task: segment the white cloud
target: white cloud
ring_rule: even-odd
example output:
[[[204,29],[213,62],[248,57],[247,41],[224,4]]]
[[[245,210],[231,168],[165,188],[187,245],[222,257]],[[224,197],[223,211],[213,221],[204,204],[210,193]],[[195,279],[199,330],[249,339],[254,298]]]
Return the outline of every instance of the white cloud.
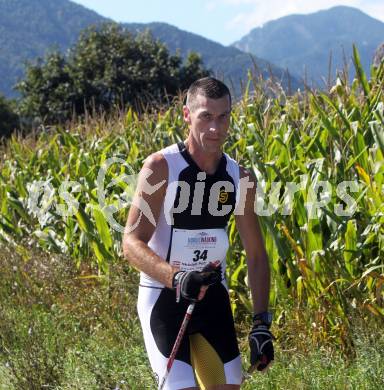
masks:
[[[369,0],[367,1],[360,1],[360,5],[359,8],[371,16],[382,21],[384,21],[384,2],[381,0]]]
[[[255,27],[261,26],[267,22],[291,14],[308,14],[323,9],[327,9],[339,5],[349,6],[358,8],[371,16],[384,21],[384,4],[383,0],[290,0],[222,0],[229,6],[234,8],[237,7],[242,8],[241,12],[235,13],[233,17],[226,25],[226,29],[232,31],[239,33],[245,34]]]

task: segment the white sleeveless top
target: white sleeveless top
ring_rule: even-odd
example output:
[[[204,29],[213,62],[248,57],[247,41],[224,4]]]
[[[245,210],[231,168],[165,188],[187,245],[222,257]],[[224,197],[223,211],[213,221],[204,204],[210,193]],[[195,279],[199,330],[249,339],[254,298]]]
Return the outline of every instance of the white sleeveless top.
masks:
[[[182,270],[202,270],[209,262],[220,261],[222,265],[223,276],[225,276],[225,259],[229,244],[226,230],[229,218],[236,206],[238,199],[240,170],[237,162],[224,153],[217,169],[213,175],[206,174],[196,164],[185,147],[183,142],[165,148],[160,151],[168,163],[168,183],[165,198],[156,227],[148,245],[156,254]],[[163,288],[164,285],[142,272],[140,278],[140,286],[146,287]]]

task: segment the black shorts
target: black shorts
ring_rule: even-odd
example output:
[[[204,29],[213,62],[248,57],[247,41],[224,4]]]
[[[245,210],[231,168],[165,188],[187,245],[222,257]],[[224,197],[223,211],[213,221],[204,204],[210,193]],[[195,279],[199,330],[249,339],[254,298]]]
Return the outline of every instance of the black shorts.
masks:
[[[229,298],[226,287],[221,283],[209,287],[203,300],[197,303],[167,381],[166,389],[172,390],[200,385],[203,389],[207,386],[222,384],[240,384],[242,378],[240,357]],[[139,292],[138,309],[148,355],[152,368],[160,380],[165,372],[166,363],[172,349],[188,306],[189,302],[183,299],[177,304],[174,290],[150,288],[141,286]]]

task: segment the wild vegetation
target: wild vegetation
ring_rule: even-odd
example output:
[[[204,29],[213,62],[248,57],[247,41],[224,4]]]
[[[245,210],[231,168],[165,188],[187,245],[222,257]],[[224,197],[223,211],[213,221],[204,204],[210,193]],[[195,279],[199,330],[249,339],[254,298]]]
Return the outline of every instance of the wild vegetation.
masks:
[[[144,390],[156,388],[146,355],[136,312],[137,276],[125,263],[119,262],[113,265],[110,279],[89,277],[98,271],[85,263],[77,270],[69,257],[40,251],[32,248],[25,250],[0,247],[1,267],[0,304],[0,390],[50,389],[63,390],[103,389]],[[301,318],[308,318],[307,313],[297,314],[292,306],[286,308],[291,316],[284,325],[284,331],[274,325],[274,333],[279,336],[276,342],[276,362],[267,375],[254,375],[244,384],[243,389],[252,390],[256,388],[285,390],[290,389],[378,389],[383,387],[383,375],[384,341],[381,323],[363,322],[359,321],[355,324],[354,335],[356,357],[346,357],[332,346],[318,345],[313,342]],[[237,322],[244,368],[248,366],[247,334],[250,324]]]
[[[6,138],[14,131],[27,133],[41,124],[54,124],[63,123],[75,117],[79,118],[88,112],[108,114],[118,107],[132,107],[136,112],[147,110],[152,106],[168,104],[196,79],[208,75],[209,71],[203,67],[200,56],[191,51],[184,62],[179,54],[171,55],[165,45],[156,39],[147,31],[134,35],[120,25],[113,23],[107,23],[90,27],[81,32],[78,40],[65,55],[58,50],[49,52],[45,57],[26,64],[26,76],[16,86],[21,95],[18,99],[11,101],[0,95],[0,138]]]
[[[383,96],[384,66],[373,68],[369,80],[362,70],[356,49],[354,55],[357,77],[351,85],[342,74],[328,93],[308,91],[289,97],[277,86],[253,79],[255,94],[244,91],[243,99],[234,106],[231,121],[231,132],[224,150],[256,173],[260,197],[258,210],[273,274],[271,305],[275,312],[273,331],[277,338],[277,365],[266,378],[257,377],[249,382],[250,389],[259,384],[269,388],[287,388],[287,377],[294,388],[379,388],[383,384],[382,345],[383,341],[380,329],[384,316],[384,201],[383,197],[384,163],[384,101]],[[151,388],[153,382],[149,373],[134,308],[137,274],[121,259],[121,232],[111,227],[111,221],[124,225],[134,186],[134,179],[145,157],[153,151],[185,138],[180,101],[162,110],[137,114],[131,109],[110,115],[87,116],[81,121],[62,126],[41,127],[39,133],[23,138],[14,136],[3,149],[0,165],[0,237],[7,249],[2,249],[2,283],[0,330],[0,358],[3,362],[4,376],[21,388],[23,381],[48,384],[53,388],[83,388],[86,380],[89,388]],[[245,254],[241,248],[233,221],[228,229],[232,247],[227,259],[229,267],[227,275],[243,353],[246,345],[246,332],[249,327],[250,299],[246,286]],[[28,372],[38,374],[39,378],[25,379]],[[100,171],[106,175],[100,191]],[[349,181],[349,188],[337,187],[344,181]],[[295,193],[289,191],[292,185],[300,186]],[[32,363],[41,364],[36,370]],[[262,203],[264,193],[268,202]]]

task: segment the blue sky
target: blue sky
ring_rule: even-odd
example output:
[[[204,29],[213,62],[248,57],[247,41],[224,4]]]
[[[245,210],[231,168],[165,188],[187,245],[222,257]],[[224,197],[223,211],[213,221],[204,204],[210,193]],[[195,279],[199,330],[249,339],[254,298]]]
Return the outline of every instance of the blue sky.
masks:
[[[239,39],[253,28],[261,25],[269,21],[289,14],[296,13],[306,14],[338,5],[346,5],[358,8],[369,15],[384,22],[384,0],[254,0],[192,0],[188,1],[174,0],[74,0],[78,3],[118,22],[139,22],[146,23],[154,21],[166,22],[187,31],[193,32],[226,45],[230,44]]]

